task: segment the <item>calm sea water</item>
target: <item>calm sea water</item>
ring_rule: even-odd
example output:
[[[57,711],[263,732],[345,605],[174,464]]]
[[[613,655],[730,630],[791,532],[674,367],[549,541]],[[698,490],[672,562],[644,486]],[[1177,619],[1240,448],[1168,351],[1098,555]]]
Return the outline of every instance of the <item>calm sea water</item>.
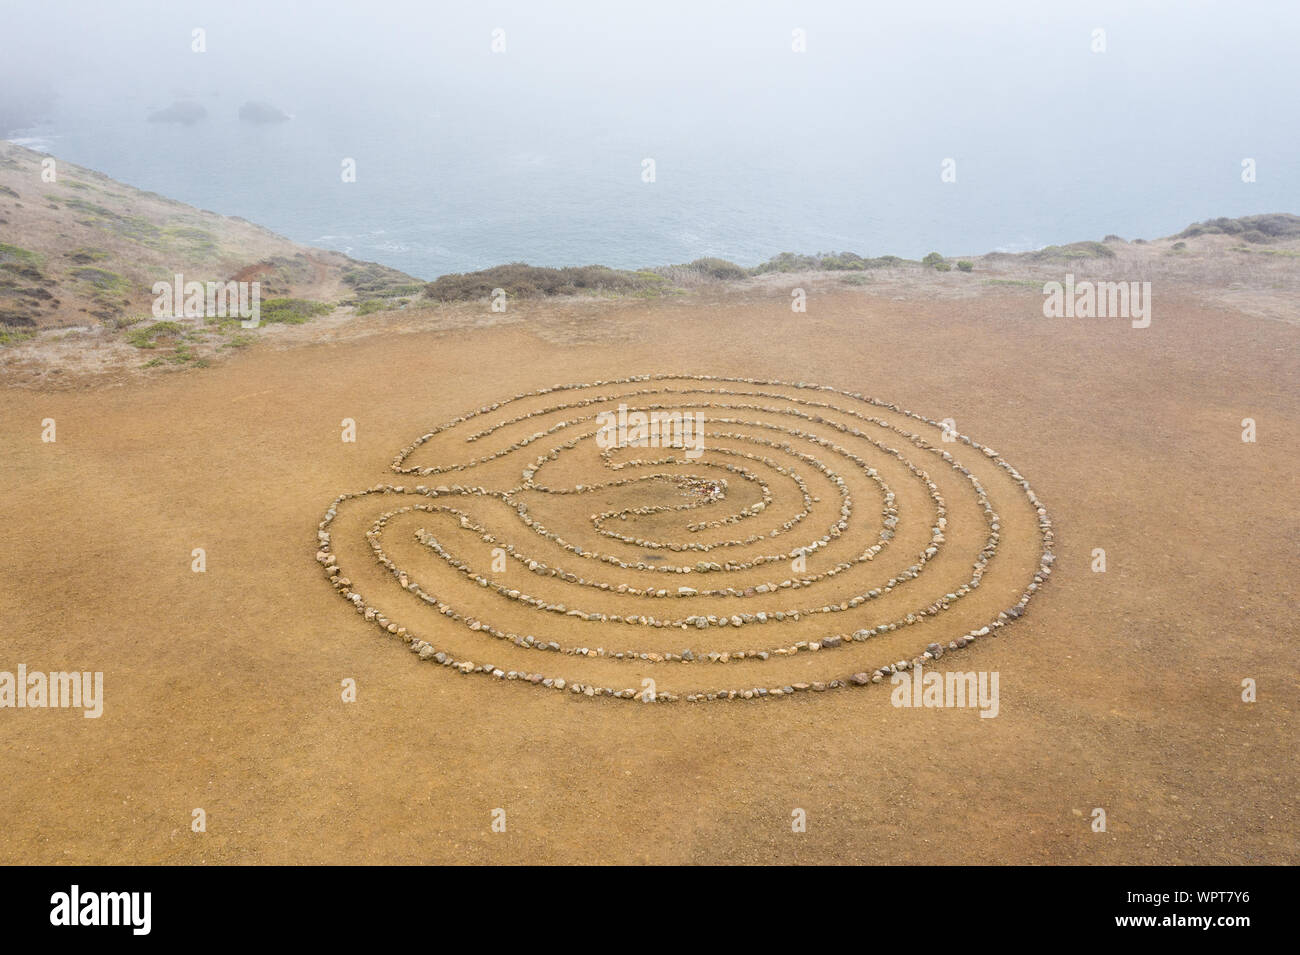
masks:
[[[394,266],[421,278],[519,260],[542,265],[654,266],[716,255],[749,266],[781,251],[921,255],[1016,251],[1085,238],[1161,236],[1209,216],[1300,210],[1300,132],[1295,10],[1283,4],[1100,4],[1083,15],[1012,2],[993,14],[944,3],[883,15],[866,5],[657,5],[630,14],[591,4],[503,5],[479,14],[415,4],[257,6],[230,4],[64,4],[66,20],[19,22],[4,40],[10,96],[32,95],[23,127],[2,132],[135,186],[262,224],[295,240]],[[202,103],[209,116],[192,126],[150,123],[148,114],[180,98]],[[292,113],[289,123],[255,126],[238,120],[239,105],[251,98]],[[1244,158],[1256,160],[1257,182],[1241,181]],[[192,51],[192,30],[206,30],[206,51]],[[955,159],[956,182],[941,181],[942,163]],[[356,182],[341,181],[346,158],[356,160]],[[1106,52],[1093,52],[1096,28],[1106,29]],[[805,30],[807,52],[794,52],[794,29]],[[505,52],[490,49],[495,28],[504,30]],[[655,182],[642,181],[646,158],[655,162]]]

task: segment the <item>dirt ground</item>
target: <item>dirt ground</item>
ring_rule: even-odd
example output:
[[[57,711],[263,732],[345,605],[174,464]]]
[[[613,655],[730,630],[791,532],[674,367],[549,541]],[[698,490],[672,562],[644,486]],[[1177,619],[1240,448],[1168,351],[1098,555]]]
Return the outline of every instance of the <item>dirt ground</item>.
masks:
[[[1300,326],[1164,290],[1146,330],[1119,319],[1043,319],[1041,292],[1021,288],[950,297],[814,288],[806,315],[790,313],[788,292],[688,302],[513,306],[509,323],[402,325],[361,337],[253,348],[209,369],[54,391],[5,386],[0,397],[1,669],[104,671],[106,707],[97,721],[65,709],[0,710],[0,863],[1300,863],[1296,820],[1298,667],[1295,589],[1299,520],[1294,437],[1300,427]],[[935,419],[950,418],[1025,474],[1053,516],[1059,560],[1022,620],[935,665],[1000,672],[1000,713],[892,707],[887,684],[772,700],[649,705],[549,691],[435,667],[382,636],[335,595],[315,559],[317,521],[336,494],[402,480],[387,469],[396,453],[432,426],[491,402],[549,385],[662,372],[808,381],[872,395]],[[993,563],[1033,575],[1032,513],[1007,505],[1007,538]],[[473,655],[486,638],[450,620],[422,619],[429,640]],[[339,557],[347,570],[366,549],[356,536]],[[340,441],[341,419],[357,422],[357,442]],[[206,549],[206,573],[191,572],[192,549]],[[44,418],[56,419],[57,441],[40,441]],[[1241,701],[1245,678],[1257,681],[1258,702]],[[1108,831],[1092,832],[1093,809],[1105,809]],[[1092,572],[1094,548],[1105,548],[1107,572]],[[806,810],[807,832],[792,832],[793,810]],[[855,646],[844,661],[884,662]],[[342,680],[356,680],[356,702],[341,700]],[[1241,441],[1246,417],[1257,422],[1257,442]],[[206,812],[206,833],[190,830],[194,809]],[[491,831],[496,808],[506,809],[506,832]],[[404,560],[432,562],[407,540]],[[790,675],[794,661],[754,663]]]

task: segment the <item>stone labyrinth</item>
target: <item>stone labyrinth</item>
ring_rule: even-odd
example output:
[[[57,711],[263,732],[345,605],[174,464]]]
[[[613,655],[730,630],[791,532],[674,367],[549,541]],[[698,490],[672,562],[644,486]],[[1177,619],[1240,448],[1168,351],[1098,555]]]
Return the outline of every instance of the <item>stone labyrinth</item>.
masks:
[[[464,674],[593,697],[660,702],[768,699],[881,683],[895,673],[1005,633],[1052,571],[1052,523],[1027,480],[993,450],[941,423],[871,397],[813,384],[694,376],[657,375],[549,387],[490,404],[434,427],[401,450],[391,466],[408,484],[381,484],[335,498],[319,525],[317,559],[335,590],[383,634],[402,640],[419,659]],[[662,421],[658,429],[612,427],[644,421],[636,413]],[[669,422],[702,421],[697,434]]]

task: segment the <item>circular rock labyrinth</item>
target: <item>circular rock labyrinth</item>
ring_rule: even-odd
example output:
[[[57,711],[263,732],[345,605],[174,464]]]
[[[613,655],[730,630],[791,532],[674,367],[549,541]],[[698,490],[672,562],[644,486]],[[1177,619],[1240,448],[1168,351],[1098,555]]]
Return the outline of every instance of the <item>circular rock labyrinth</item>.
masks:
[[[1026,479],[991,449],[930,419],[871,397],[813,384],[697,376],[654,375],[545,388],[485,406],[437,426],[400,451],[391,468],[413,484],[381,484],[334,499],[319,525],[317,558],[335,590],[380,631],[403,640],[419,658],[457,671],[577,694],[658,702],[766,699],[870,684],[1003,631],[1050,574],[1054,559],[1051,521]],[[702,421],[699,432],[636,430],[637,412],[669,422]],[[620,408],[631,429],[616,429]]]

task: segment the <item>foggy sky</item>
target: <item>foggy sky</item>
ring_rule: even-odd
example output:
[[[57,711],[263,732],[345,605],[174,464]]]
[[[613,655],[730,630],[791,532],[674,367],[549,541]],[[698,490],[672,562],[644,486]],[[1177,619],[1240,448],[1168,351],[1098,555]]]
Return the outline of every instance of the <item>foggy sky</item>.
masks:
[[[377,164],[413,177],[458,143],[477,156],[495,146],[521,156],[562,154],[575,175],[601,176],[599,145],[615,142],[631,155],[712,155],[729,164],[761,166],[772,182],[815,180],[885,192],[937,180],[940,159],[957,156],[967,191],[961,214],[991,224],[988,233],[1012,243],[1042,230],[1008,207],[1007,195],[1052,196],[1061,230],[1100,201],[1114,204],[1115,228],[1150,234],[1184,225],[1207,181],[1230,180],[1240,157],[1255,156],[1263,173],[1254,192],[1225,192],[1208,215],[1297,210],[1300,5],[1292,2],[973,2],[875,3],[537,2],[445,4],[397,0],[303,2],[54,0],[30,5],[7,4],[0,41],[0,125],[22,126],[91,109],[106,122],[138,123],[147,111],[192,98],[219,118],[231,118],[246,99],[266,101],[292,114],[325,116],[338,128],[338,149],[352,156],[345,130],[365,125]],[[724,216],[727,203],[751,203],[760,197],[710,186]],[[1105,28],[1109,50],[1101,56],[1089,52],[1090,33]],[[791,55],[791,30],[806,29],[808,53]],[[491,54],[491,30],[506,30],[507,55]],[[194,27],[206,30],[207,53],[189,50]]]

